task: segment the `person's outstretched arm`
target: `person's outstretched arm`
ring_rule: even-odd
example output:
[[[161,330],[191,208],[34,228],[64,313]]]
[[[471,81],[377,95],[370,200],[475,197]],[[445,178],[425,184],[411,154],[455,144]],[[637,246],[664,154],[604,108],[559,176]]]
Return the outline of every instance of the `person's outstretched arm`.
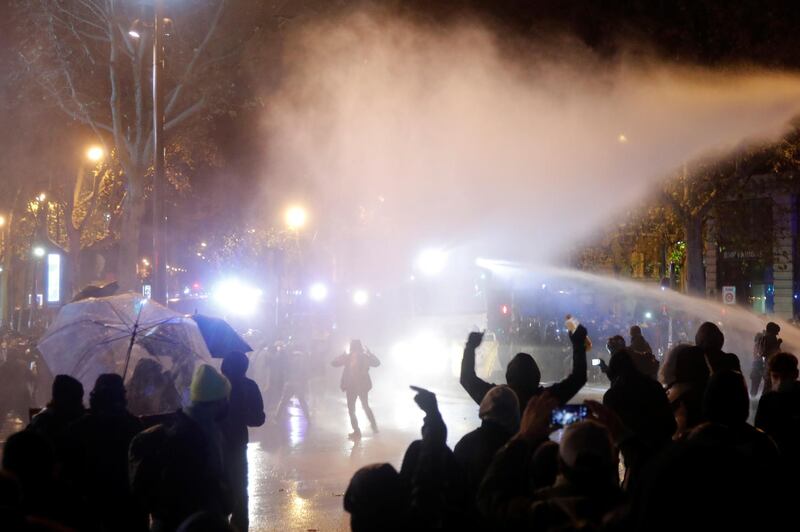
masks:
[[[338,356],[330,363],[334,367],[339,367],[344,366],[347,360],[348,355],[346,354],[342,354]]]
[[[469,336],[463,354],[460,375],[460,383],[470,396],[476,403],[480,404],[483,398],[494,385],[486,382],[478,377],[475,371],[475,364],[476,350],[481,344],[483,337],[483,333],[477,332],[472,332]]]
[[[587,381],[586,345],[587,331],[583,325],[579,325],[574,332],[569,334],[573,349],[572,371],[565,379],[560,382],[554,384],[547,389],[558,399],[560,404],[564,405],[577,394]]]
[[[381,365],[381,363],[377,356],[372,353],[373,352],[367,351],[368,362],[370,367],[377,367]]]

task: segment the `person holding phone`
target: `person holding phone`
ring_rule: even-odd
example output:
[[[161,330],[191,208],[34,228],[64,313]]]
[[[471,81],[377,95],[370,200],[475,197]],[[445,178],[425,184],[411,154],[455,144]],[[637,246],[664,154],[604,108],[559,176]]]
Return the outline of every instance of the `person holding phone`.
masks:
[[[372,387],[372,382],[369,375],[370,368],[380,366],[380,361],[376,356],[363,346],[360,340],[355,339],[350,342],[349,352],[341,354],[332,361],[332,367],[344,367],[341,380],[341,390],[345,392],[350,420],[353,431],[348,437],[352,440],[360,439],[361,433],[355,410],[356,400],[360,400],[362,406],[368,418],[373,432],[378,433],[378,428],[374,414],[368,403],[368,394]]]
[[[506,383],[516,394],[519,400],[520,413],[523,412],[530,399],[548,390],[557,400],[560,405],[564,405],[577,394],[587,381],[587,362],[586,358],[587,342],[587,329],[582,325],[577,325],[569,335],[573,350],[571,373],[563,380],[545,388],[540,383],[541,375],[539,367],[533,357],[526,353],[517,353],[509,363],[506,370]],[[483,339],[483,332],[473,332],[469,335],[463,354],[460,377],[460,383],[474,401],[480,405],[484,397],[495,385],[480,379],[475,372],[475,353]]]

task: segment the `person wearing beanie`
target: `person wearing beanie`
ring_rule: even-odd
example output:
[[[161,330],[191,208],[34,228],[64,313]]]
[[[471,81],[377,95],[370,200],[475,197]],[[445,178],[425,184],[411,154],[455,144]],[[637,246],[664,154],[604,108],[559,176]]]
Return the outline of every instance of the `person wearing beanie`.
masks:
[[[227,378],[210,365],[204,364],[196,367],[190,387],[191,406],[177,412],[173,419],[145,430],[132,440],[129,453],[130,483],[134,494],[152,518],[152,530],[173,532],[189,517],[198,512],[206,512],[226,518],[231,514],[233,504],[224,462],[221,424],[227,415],[231,385]]]
[[[518,431],[520,422],[519,402],[513,390],[508,385],[500,385],[491,389],[482,400],[480,405],[479,416],[482,422],[480,427],[465,435],[456,445],[453,452],[456,460],[460,465],[465,473],[469,501],[474,501],[480,484],[496,452]],[[469,522],[482,523],[481,517],[474,503],[470,509],[473,515]]]
[[[126,410],[126,392],[122,377],[116,374],[103,374],[98,377],[90,396],[90,407],[89,412],[68,428],[65,439],[64,475],[93,509],[104,530],[117,530],[121,532],[134,532],[147,530],[147,516],[136,503],[131,494],[128,482],[128,451],[131,441],[144,428],[141,421]]]
[[[247,445],[249,438],[248,427],[258,427],[264,424],[266,418],[261,392],[255,381],[246,377],[249,361],[247,355],[241,352],[231,352],[222,360],[221,371],[230,382],[231,388],[227,417],[223,420],[224,450],[225,463],[234,504],[231,522],[238,532],[247,532],[249,528],[247,487],[248,479]]]

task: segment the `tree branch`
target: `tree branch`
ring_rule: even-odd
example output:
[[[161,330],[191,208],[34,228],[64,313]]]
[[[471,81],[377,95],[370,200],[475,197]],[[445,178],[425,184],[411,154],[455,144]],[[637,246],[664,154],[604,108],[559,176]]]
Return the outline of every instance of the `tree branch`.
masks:
[[[205,105],[205,97],[202,98],[165,123],[165,131],[169,131],[177,126],[181,123],[195,114]]]
[[[221,0],[214,15],[204,38],[198,47],[194,49],[194,52],[191,59],[184,70],[183,74],[170,95],[165,110],[165,116],[168,119],[176,105],[183,89],[190,78],[199,59],[204,52],[215,32],[222,15],[225,5],[226,0]]]

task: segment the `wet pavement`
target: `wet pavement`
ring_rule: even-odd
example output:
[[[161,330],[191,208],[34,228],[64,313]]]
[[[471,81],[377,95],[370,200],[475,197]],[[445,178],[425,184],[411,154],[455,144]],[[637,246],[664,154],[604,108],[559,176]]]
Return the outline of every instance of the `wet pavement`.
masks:
[[[330,381],[325,390],[309,396],[312,421],[308,421],[294,400],[284,416],[275,416],[263,427],[251,430],[248,456],[250,467],[249,486],[251,531],[330,531],[349,530],[349,518],[342,508],[344,492],[353,473],[362,466],[378,462],[389,462],[399,469],[406,448],[419,434],[424,415],[413,402],[413,393],[404,383],[385,374],[376,378],[376,390],[369,397],[381,432],[373,435],[362,410],[357,407],[364,437],[356,443],[347,439],[350,428],[344,395]],[[448,443],[452,448],[461,437],[479,425],[476,406],[456,382],[448,382],[443,389],[434,379],[425,382],[415,382],[436,391],[442,413],[448,428]],[[0,448],[8,435],[24,427],[20,420],[7,419],[0,430]],[[575,401],[581,401],[584,397],[599,398],[604,390],[594,387],[586,387]]]
[[[276,530],[299,531],[319,530],[324,531],[349,530],[349,518],[342,508],[343,495],[352,474],[362,466],[378,462],[389,462],[399,469],[406,448],[418,436],[424,414],[413,403],[413,394],[410,390],[392,395],[386,394],[370,400],[381,430],[377,435],[366,429],[366,416],[359,410],[363,436],[360,442],[351,442],[346,437],[350,429],[344,397],[332,394],[311,399],[312,422],[308,424],[295,402],[289,409],[289,415],[280,421],[252,431],[248,454],[250,469],[249,483],[251,530],[260,532]],[[437,392],[441,412],[448,426],[448,444],[452,447],[465,434],[478,426],[477,407],[462,390],[454,388]],[[603,390],[587,386],[577,400],[587,397],[598,398]]]

